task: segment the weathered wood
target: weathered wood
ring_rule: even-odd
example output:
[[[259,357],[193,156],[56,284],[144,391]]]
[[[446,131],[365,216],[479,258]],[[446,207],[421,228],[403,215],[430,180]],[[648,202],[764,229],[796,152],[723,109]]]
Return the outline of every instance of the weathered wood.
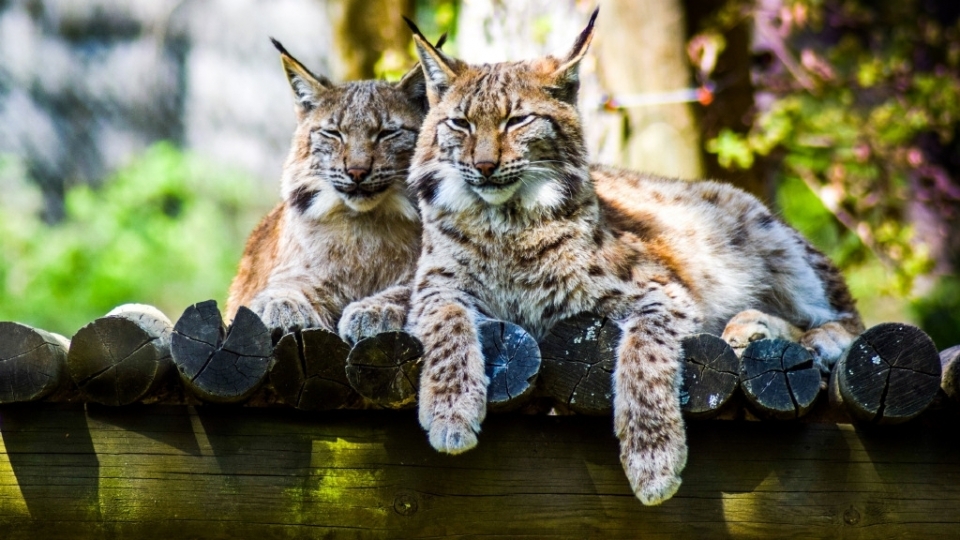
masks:
[[[362,339],[351,349],[346,361],[347,380],[354,389],[369,402],[390,409],[404,409],[412,407],[417,404],[417,393],[420,389],[420,370],[422,366],[423,346],[418,339],[405,332],[387,332]]]
[[[960,401],[960,345],[957,345],[940,352],[939,356],[942,370],[941,387],[948,396],[954,400]]]
[[[932,340],[921,329],[902,323],[885,323],[870,328],[855,340],[852,346],[838,362],[835,368],[836,390],[845,406],[853,417],[859,420],[882,424],[900,423],[918,416],[931,404],[936,396],[941,380],[941,369],[939,356]]]
[[[81,328],[73,338],[66,360],[66,371],[85,399],[92,402],[115,406],[126,405],[140,401],[151,394],[165,379],[172,365],[170,348],[171,342],[172,322],[161,312],[151,305],[127,304],[116,308],[103,317],[97,319]]]
[[[0,406],[0,529],[4,540],[84,540],[96,538],[154,538],[229,539],[486,537],[589,538],[929,539],[954,537],[960,528],[960,431],[953,429],[935,430],[918,423],[887,430],[858,430],[849,425],[707,421],[688,422],[689,458],[679,493],[659,507],[643,507],[631,493],[618,458],[618,447],[607,417],[492,415],[486,420],[478,448],[454,457],[431,450],[412,412],[387,411],[303,413],[290,409],[160,406],[130,408],[34,403]]]
[[[717,336],[706,334],[698,334],[684,339],[682,344],[683,350],[683,385],[681,391],[681,409],[687,416],[694,418],[704,418],[716,415],[728,403],[738,387],[740,362],[736,355],[727,343]]]
[[[539,347],[535,339],[518,325],[500,320],[484,320],[477,326],[485,363],[485,372],[489,380],[487,395],[487,404],[489,409],[495,411],[511,410],[520,406],[533,394],[537,377],[541,366],[541,355]]]
[[[744,351],[740,364],[741,387],[748,403],[755,409],[760,416],[776,419],[795,419],[810,411],[821,390],[821,376],[811,353],[798,343],[777,339],[765,339],[752,342]]]
[[[423,348],[419,340],[404,332],[387,332],[360,340],[349,353],[346,359],[346,377],[352,387],[367,400],[381,406],[394,409],[409,408],[416,404],[422,360]]]
[[[323,329],[316,328],[285,334],[274,348],[272,366],[269,372],[269,379],[275,391],[285,403],[302,410],[327,410],[355,405],[360,399],[348,381],[345,369],[350,347],[334,333]]]
[[[184,386],[202,400],[218,403],[238,403],[250,397],[264,381],[271,363],[272,345],[270,332],[259,318],[246,307],[241,306],[229,328],[224,327],[222,317],[215,301],[209,300],[188,307],[175,325],[172,337],[172,355]]]
[[[612,375],[615,364],[616,350],[622,333],[614,321],[593,314],[585,313],[557,323],[540,344],[542,363],[539,386],[542,392],[575,412],[583,414],[607,414],[611,411],[613,391],[612,386]]]
[[[65,337],[15,322],[0,322],[0,403],[9,403],[31,401],[45,397],[62,385],[66,379],[64,371],[69,342]]]

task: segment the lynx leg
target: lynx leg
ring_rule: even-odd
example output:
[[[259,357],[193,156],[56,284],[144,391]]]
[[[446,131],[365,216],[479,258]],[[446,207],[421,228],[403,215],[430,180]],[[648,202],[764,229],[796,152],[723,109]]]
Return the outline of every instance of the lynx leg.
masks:
[[[680,340],[693,330],[692,317],[676,318],[673,299],[652,293],[633,315],[620,323],[623,333],[618,352],[618,361],[614,376],[614,426],[621,445],[621,461],[633,491],[644,505],[656,505],[672,497],[681,484],[680,474],[687,461],[687,446],[680,406],[681,362]]]
[[[485,374],[482,352],[472,313],[460,303],[438,302],[437,307],[429,306],[417,317],[416,332],[424,347],[424,359],[419,398],[419,417],[421,426],[428,431],[430,444],[439,451],[454,454],[462,453],[476,446],[480,424],[486,415],[486,395],[488,380]]]
[[[750,309],[741,312],[734,316],[727,324],[722,333],[722,339],[727,342],[739,357],[750,343],[762,339],[783,339],[791,341],[797,341],[803,333],[799,328],[780,318],[754,309]]]

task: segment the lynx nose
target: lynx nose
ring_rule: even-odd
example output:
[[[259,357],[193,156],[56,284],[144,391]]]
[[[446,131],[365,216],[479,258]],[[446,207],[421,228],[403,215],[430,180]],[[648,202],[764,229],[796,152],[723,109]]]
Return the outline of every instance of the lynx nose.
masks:
[[[348,168],[346,171],[347,175],[351,177],[355,183],[359,184],[369,174],[370,170],[366,168]]]
[[[490,178],[493,174],[498,164],[488,161],[482,161],[475,163],[474,167],[486,178]]]

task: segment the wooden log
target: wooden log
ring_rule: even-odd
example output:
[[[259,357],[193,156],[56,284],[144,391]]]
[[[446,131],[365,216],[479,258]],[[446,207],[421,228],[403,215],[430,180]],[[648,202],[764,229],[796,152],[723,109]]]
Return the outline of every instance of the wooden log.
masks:
[[[368,401],[385,408],[398,409],[408,408],[416,405],[422,361],[423,349],[421,342],[413,336],[404,332],[386,332],[360,340],[350,351],[346,359],[346,377],[353,389]]]
[[[744,351],[740,364],[741,387],[748,402],[760,416],[775,419],[792,419],[800,417],[810,411],[821,390],[821,376],[810,351],[797,343],[778,339],[765,339],[752,342]]]
[[[285,403],[302,410],[327,410],[350,406],[358,401],[358,396],[348,382],[345,371],[346,360],[351,348],[338,335],[324,329],[315,328],[285,334],[273,350],[273,363],[269,373],[269,379],[275,391]]]
[[[64,367],[70,342],[62,336],[15,322],[0,322],[0,404],[38,400],[52,393],[63,384],[66,379]]]
[[[658,507],[643,507],[632,494],[618,459],[618,444],[607,421],[581,416],[490,415],[484,423],[482,443],[474,450],[457,456],[436,453],[419,433],[413,411],[335,411],[309,414],[289,409],[165,406],[118,408],[72,404],[32,403],[0,406],[0,529],[4,540],[58,540],[186,538],[202,539],[519,537],[530,538],[766,538],[789,539],[830,538],[952,539],[960,528],[960,452],[960,430],[932,429],[918,421],[896,429],[862,430],[847,424],[693,421],[686,426],[690,455],[678,494]]]
[[[202,400],[217,403],[238,403],[250,397],[266,379],[271,362],[272,346],[270,331],[254,313],[241,305],[229,329],[224,327],[222,317],[215,301],[209,300],[188,307],[174,326],[171,351],[182,382],[191,392]]]
[[[523,404],[533,393],[536,381],[541,365],[541,352],[535,339],[518,325],[500,320],[486,320],[478,323],[478,331],[485,363],[485,372],[488,378],[487,401],[488,408],[493,411],[502,411],[514,409]]]
[[[573,411],[582,414],[609,414],[612,409],[612,377],[621,331],[614,321],[593,314],[585,313],[557,323],[540,343],[542,362],[539,385],[542,392]]]
[[[685,338],[682,343],[683,351],[683,385],[681,391],[681,409],[687,415],[693,418],[704,418],[715,416],[730,400],[739,385],[739,367],[740,361],[730,346],[719,337],[709,334],[698,334]]]
[[[70,377],[86,400],[112,406],[126,405],[140,401],[151,394],[165,379],[172,365],[170,349],[171,341],[172,323],[165,315],[153,306],[126,303],[81,328],[73,338],[66,362],[66,368]]]
[[[918,416],[932,403],[937,394],[941,379],[940,359],[933,341],[919,328],[903,323],[885,323],[870,328],[855,340],[850,349],[840,358],[835,369],[835,393],[854,419],[879,424],[892,424],[904,422]]]
[[[940,352],[939,356],[942,370],[941,387],[948,396],[956,401],[960,401],[960,345],[956,345]]]

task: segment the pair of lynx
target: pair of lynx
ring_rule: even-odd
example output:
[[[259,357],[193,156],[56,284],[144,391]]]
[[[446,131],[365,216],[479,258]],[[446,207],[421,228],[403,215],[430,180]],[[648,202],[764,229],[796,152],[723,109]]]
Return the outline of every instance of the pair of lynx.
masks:
[[[486,376],[476,326],[479,317],[514,321],[539,339],[559,320],[587,311],[616,320],[623,332],[614,375],[614,425],[621,444],[620,458],[631,486],[643,504],[658,504],[675,494],[688,455],[679,400],[681,338],[696,332],[720,333],[736,350],[763,336],[795,339],[814,351],[822,369],[828,369],[864,328],[842,277],[826,257],[750,195],[721,183],[675,181],[589,163],[577,108],[578,66],[592,38],[596,11],[568,54],[520,62],[470,65],[441,53],[411,23],[420,64],[397,84],[365,80],[337,85],[311,73],[277,44],[297,101],[298,124],[282,179],[283,202],[254,230],[229,295],[228,317],[245,303],[274,328],[334,327],[348,341],[406,326],[423,341],[424,353],[418,417],[436,450],[456,454],[473,448],[486,410]]]

